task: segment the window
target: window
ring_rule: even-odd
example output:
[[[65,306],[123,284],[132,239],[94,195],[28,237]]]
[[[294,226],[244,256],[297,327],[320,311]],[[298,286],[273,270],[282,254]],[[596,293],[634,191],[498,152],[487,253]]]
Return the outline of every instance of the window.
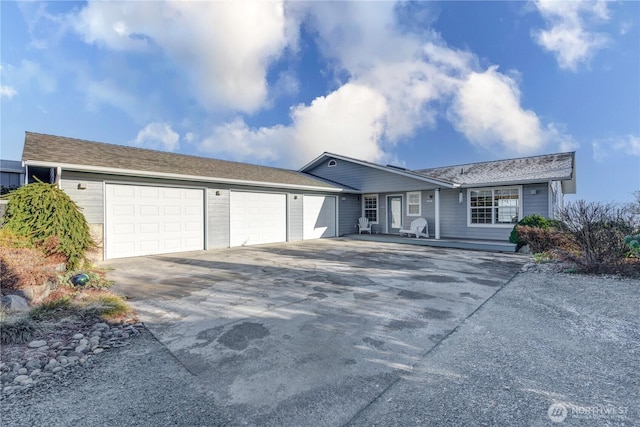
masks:
[[[407,192],[407,216],[421,216],[421,192]]]
[[[333,167],[337,165],[337,161],[334,159],[330,159],[328,163],[328,167]]]
[[[377,223],[378,221],[378,195],[363,195],[363,216],[369,219],[370,222]]]
[[[469,209],[468,214],[468,225],[473,226],[506,226],[510,227],[517,223],[521,215],[521,187],[504,187],[506,188],[484,189],[472,189],[468,190]]]

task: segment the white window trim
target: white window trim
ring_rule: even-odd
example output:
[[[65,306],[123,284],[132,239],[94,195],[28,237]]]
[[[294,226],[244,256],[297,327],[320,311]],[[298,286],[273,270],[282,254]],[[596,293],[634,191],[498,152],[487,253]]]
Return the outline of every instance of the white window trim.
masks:
[[[422,193],[421,191],[417,191],[415,192],[407,192],[406,198],[407,202],[406,215],[408,216],[417,217],[421,217],[422,215],[422,196],[421,198]],[[416,195],[417,193],[418,197],[418,213],[411,214],[410,209],[410,205],[414,205],[417,203],[410,203],[410,199],[412,195]]]
[[[477,224],[471,223],[471,191],[479,191],[492,190],[490,191],[500,190],[517,189],[518,191],[519,204],[518,209],[518,219],[523,219],[523,186],[505,186],[503,187],[490,187],[468,188],[467,191],[466,213],[467,217],[467,227],[490,228],[513,228],[515,224],[511,223],[507,224]],[[492,219],[495,220],[492,215]]]
[[[380,218],[380,212],[379,195],[377,194],[363,194],[361,200],[361,213],[364,218],[365,214],[365,197],[375,197],[376,201],[376,215],[377,221],[370,221],[370,224],[379,224]]]

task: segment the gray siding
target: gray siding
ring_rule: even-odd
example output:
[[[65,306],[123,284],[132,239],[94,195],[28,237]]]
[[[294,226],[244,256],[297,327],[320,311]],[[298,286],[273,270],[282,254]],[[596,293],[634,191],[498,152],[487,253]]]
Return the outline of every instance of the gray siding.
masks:
[[[226,189],[217,189],[209,188],[207,191],[207,249],[220,248],[224,248],[229,247],[230,241],[230,192]],[[219,191],[219,195],[215,194]]]
[[[508,240],[512,227],[467,227],[467,192],[465,188],[463,191],[463,198],[462,203],[459,203],[459,190],[441,190],[440,199],[440,208],[441,238],[483,239],[492,240]]]
[[[288,241],[299,241],[303,239],[303,197],[302,193],[292,193],[288,195],[288,210],[289,220]]]
[[[371,193],[420,190],[431,185],[427,182],[397,175],[392,173],[357,164],[342,160],[336,160],[338,165],[331,167],[326,166],[328,162],[324,162],[307,172],[313,175],[349,186],[365,193]]]
[[[538,214],[549,218],[549,188],[547,183],[541,183],[539,184],[523,185],[523,216],[526,216],[534,214]]]
[[[61,176],[60,183],[60,188],[72,198],[81,209],[89,224],[104,224],[104,191],[103,180],[96,175],[64,171]],[[80,189],[79,186],[86,187],[85,189]]]
[[[361,216],[361,196],[350,194],[346,194],[338,197],[339,227],[338,235],[341,236],[358,232],[357,225],[358,220]]]

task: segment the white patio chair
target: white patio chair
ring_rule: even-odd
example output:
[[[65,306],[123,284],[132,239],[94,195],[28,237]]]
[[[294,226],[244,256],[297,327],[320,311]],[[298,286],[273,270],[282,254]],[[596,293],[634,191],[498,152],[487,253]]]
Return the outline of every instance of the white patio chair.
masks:
[[[369,222],[368,218],[364,217],[360,217],[358,221],[359,235],[363,232],[369,232],[370,235],[371,233],[371,224],[369,224]]]
[[[417,239],[421,237],[429,238],[428,229],[428,224],[426,219],[422,218],[414,219],[406,229],[405,226],[401,226],[400,232],[399,230],[400,235],[406,234],[408,236],[415,235]]]

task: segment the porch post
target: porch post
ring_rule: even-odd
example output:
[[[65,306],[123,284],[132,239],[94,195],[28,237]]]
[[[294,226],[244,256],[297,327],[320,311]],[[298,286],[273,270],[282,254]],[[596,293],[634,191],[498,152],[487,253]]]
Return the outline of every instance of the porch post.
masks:
[[[435,239],[438,240],[440,239],[440,188],[436,188],[435,191]]]

